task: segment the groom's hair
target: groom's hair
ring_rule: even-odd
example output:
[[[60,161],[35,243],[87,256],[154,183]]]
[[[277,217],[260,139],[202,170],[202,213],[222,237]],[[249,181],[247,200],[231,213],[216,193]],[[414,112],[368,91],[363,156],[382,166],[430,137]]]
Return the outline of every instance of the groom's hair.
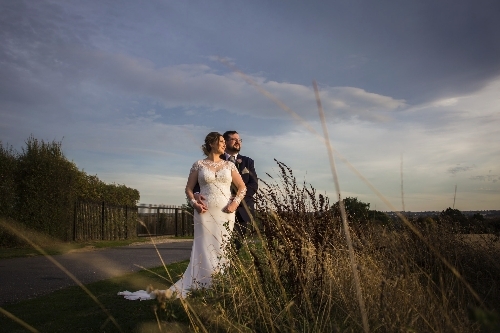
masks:
[[[229,136],[234,134],[238,134],[238,132],[233,130],[231,131],[226,131],[223,135],[223,139],[224,137],[225,141],[229,140]]]

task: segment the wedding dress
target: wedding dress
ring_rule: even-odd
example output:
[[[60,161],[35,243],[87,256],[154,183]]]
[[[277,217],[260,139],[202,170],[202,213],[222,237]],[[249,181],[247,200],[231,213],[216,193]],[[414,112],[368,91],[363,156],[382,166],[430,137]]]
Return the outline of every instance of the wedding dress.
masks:
[[[227,262],[227,257],[224,249],[229,238],[229,233],[233,230],[235,219],[235,213],[225,213],[224,208],[230,203],[231,193],[232,171],[237,171],[235,164],[231,162],[222,160],[215,163],[208,160],[199,160],[193,164],[190,173],[197,171],[200,188],[200,194],[206,198],[207,211],[201,214],[194,212],[194,240],[189,265],[181,278],[167,290],[167,296],[174,292],[179,297],[185,298],[191,289],[210,286],[213,274],[221,271]],[[156,293],[142,290],[135,292],[120,292],[125,298],[133,300],[138,299],[142,300],[156,298]],[[239,192],[234,199],[240,202],[243,198],[247,188]]]

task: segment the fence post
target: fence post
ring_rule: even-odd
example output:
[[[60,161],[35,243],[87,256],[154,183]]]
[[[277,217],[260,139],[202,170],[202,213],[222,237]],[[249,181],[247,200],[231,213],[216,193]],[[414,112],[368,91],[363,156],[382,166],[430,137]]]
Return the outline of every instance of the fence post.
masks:
[[[148,214],[148,226],[149,234],[152,235],[156,233],[153,227],[152,221],[152,217],[151,212],[152,204],[149,204]]]
[[[185,212],[182,208],[181,212],[182,220],[181,218],[182,222],[181,222],[182,224],[182,236],[186,236],[186,229],[185,216]]]
[[[178,214],[179,216],[178,212],[178,208],[175,208],[175,224],[174,222],[175,226],[175,237],[178,237]]]
[[[159,233],[160,235],[162,230],[162,228],[161,230],[160,219],[160,209],[158,205],[157,208],[157,215],[156,213],[157,217],[156,222],[157,228],[156,226],[157,232],[157,237]]]
[[[104,240],[104,226],[105,210],[105,203],[103,200],[102,204],[101,215],[101,239]]]

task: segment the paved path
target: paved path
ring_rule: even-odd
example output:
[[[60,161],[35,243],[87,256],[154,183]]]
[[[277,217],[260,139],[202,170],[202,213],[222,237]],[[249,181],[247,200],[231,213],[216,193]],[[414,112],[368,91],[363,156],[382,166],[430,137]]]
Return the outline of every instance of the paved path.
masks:
[[[85,284],[122,275],[142,269],[138,265],[148,268],[160,266],[162,262],[152,244],[141,244],[90,251],[69,253],[52,257]],[[34,298],[68,286],[76,285],[70,278],[49,260],[41,255],[36,257],[4,259],[0,260],[0,306],[26,299]],[[192,240],[178,242],[168,242],[156,244],[161,256],[166,264],[189,259],[192,245]]]

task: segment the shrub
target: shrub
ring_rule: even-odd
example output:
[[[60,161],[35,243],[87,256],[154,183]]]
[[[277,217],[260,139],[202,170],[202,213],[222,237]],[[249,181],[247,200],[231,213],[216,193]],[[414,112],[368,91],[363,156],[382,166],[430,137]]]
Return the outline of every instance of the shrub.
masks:
[[[0,143],[0,198],[0,216],[16,221],[37,232],[41,232],[61,240],[71,240],[73,215],[76,201],[99,202],[105,202],[109,205],[135,206],[140,198],[138,190],[117,184],[105,184],[96,176],[90,176],[79,170],[75,164],[67,160],[62,151],[60,141],[45,142],[30,136],[20,154],[16,152],[10,147],[5,147]],[[4,231],[0,231],[0,246],[7,246],[17,245],[15,238],[9,235]]]
[[[31,227],[35,230],[55,237],[62,240],[67,239],[68,224],[71,220],[72,212],[72,204],[76,198],[75,186],[77,169],[74,163],[68,161],[64,156],[61,149],[61,143],[55,141],[47,143],[31,137],[26,142],[26,147],[18,157],[17,168],[15,177],[17,202],[15,218],[20,222]]]

